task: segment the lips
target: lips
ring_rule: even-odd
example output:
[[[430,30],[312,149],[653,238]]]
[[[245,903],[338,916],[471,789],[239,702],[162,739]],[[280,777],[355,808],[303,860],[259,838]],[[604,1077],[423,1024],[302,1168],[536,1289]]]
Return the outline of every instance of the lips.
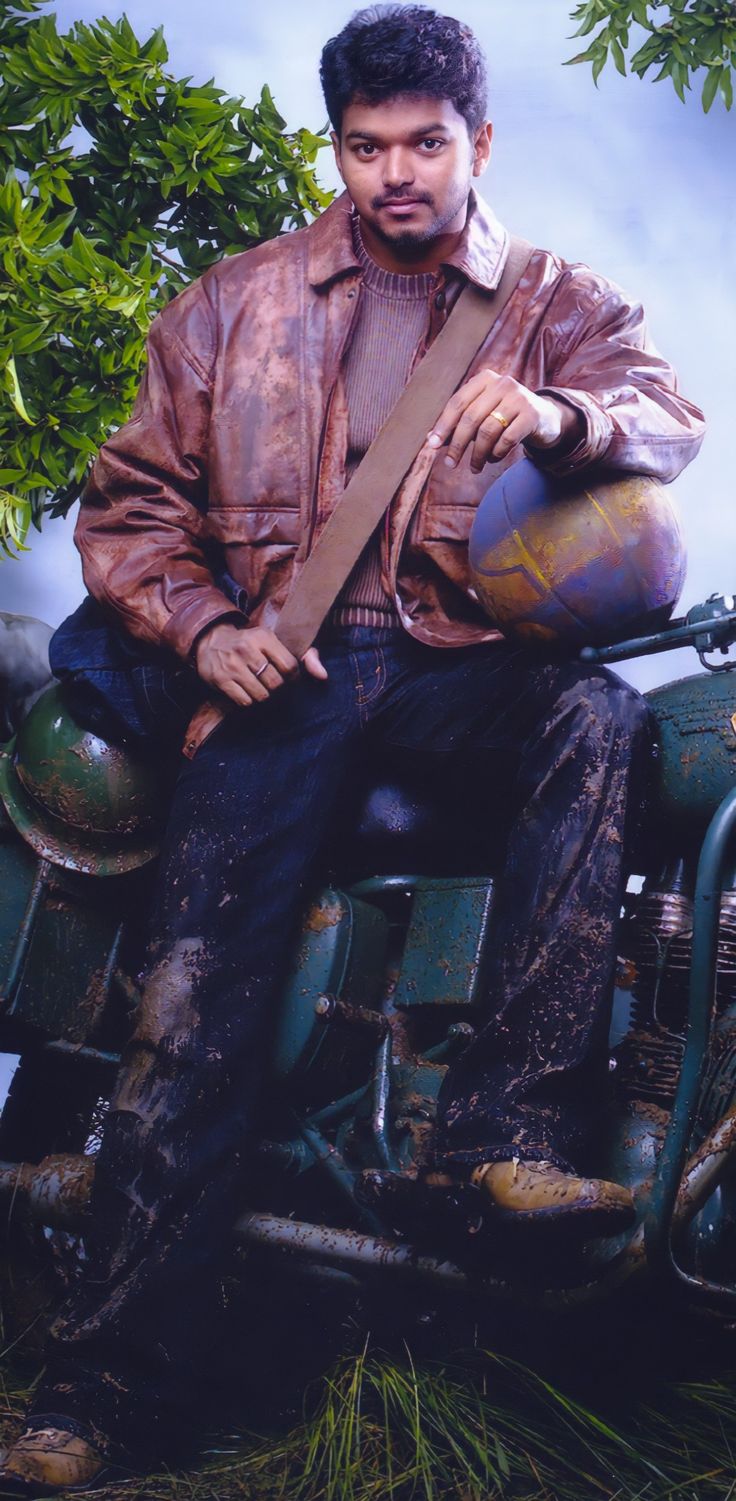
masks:
[[[398,215],[410,213],[422,205],[422,200],[417,200],[402,199],[398,200],[389,200],[382,205],[382,208],[389,213]]]

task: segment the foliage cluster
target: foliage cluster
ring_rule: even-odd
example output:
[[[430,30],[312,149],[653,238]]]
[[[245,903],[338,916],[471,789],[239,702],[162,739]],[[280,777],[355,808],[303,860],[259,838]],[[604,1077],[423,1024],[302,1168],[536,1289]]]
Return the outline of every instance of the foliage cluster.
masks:
[[[654,81],[670,78],[678,95],[685,102],[685,90],[691,88],[691,73],[704,73],[702,104],[707,114],[719,90],[728,110],[733,103],[733,74],[736,67],[736,6],[731,0],[630,0],[580,0],[571,17],[579,23],[575,36],[595,35],[586,50],[569,59],[570,63],[591,62],[595,82],[610,56],[620,74],[626,74],[626,57],[632,24],[642,28],[647,35],[630,59],[631,70],[642,78],[651,68],[658,68]]]
[[[60,35],[54,16],[40,14],[44,0],[0,0],[0,545],[7,551],[22,543],[30,519],[38,525],[45,509],[64,514],[81,492],[89,460],[109,431],[127,418],[137,388],[149,322],[167,300],[214,261],[303,223],[330,200],[315,182],[313,164],[323,139],[304,129],[289,133],[266,86],[252,108],[210,84],[197,86],[166,71],[167,49],[160,29],[141,44],[127,20],[80,23]]]

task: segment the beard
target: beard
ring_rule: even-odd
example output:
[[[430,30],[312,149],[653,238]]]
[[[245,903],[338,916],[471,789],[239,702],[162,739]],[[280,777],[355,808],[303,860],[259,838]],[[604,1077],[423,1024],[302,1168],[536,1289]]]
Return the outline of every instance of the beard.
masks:
[[[456,217],[467,201],[470,188],[469,183],[458,188],[452,199],[439,213],[435,201],[428,193],[416,195],[416,201],[427,205],[432,211],[431,217],[423,227],[411,227],[398,220],[395,230],[390,230],[377,218],[371,217],[369,221],[372,231],[395,253],[404,253],[408,256],[435,240]],[[377,213],[383,205],[385,198],[374,198],[370,206]],[[402,196],[409,198],[414,196],[408,193]]]

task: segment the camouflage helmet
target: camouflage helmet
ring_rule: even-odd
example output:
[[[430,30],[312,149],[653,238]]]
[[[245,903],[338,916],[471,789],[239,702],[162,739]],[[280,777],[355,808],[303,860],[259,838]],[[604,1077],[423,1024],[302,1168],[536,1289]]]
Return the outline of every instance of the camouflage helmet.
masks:
[[[56,684],[40,697],[18,729],[16,736],[0,751],[0,799],[17,830],[38,854],[53,864],[79,872],[103,876],[121,874],[146,864],[158,853],[161,832],[162,788],[156,768],[120,746],[114,745],[80,724],[66,701],[61,686]]]

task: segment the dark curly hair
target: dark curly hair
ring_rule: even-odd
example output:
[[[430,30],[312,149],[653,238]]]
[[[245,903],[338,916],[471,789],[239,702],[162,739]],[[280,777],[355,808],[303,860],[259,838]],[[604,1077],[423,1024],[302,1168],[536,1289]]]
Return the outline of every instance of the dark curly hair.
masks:
[[[471,138],[486,118],[487,84],[485,57],[471,29],[462,22],[419,5],[380,4],[358,11],[338,35],[327,42],[321,54],[320,75],[328,116],[339,137],[344,109],[352,100],[373,104],[401,95],[448,98],[466,121]]]

